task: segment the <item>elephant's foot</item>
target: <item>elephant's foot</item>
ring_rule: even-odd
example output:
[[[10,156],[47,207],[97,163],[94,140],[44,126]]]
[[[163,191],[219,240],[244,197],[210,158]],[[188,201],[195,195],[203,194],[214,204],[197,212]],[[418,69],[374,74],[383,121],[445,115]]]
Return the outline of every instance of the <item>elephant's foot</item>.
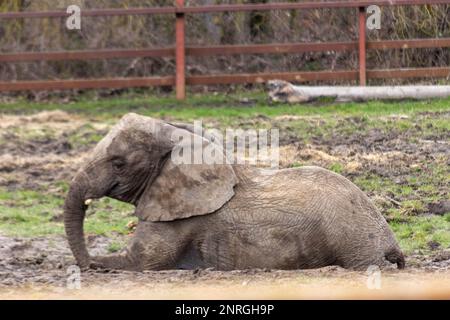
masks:
[[[141,269],[138,264],[137,264],[126,254],[115,254],[117,255],[99,256],[91,257],[90,268],[95,269],[115,269],[135,271],[140,271]]]

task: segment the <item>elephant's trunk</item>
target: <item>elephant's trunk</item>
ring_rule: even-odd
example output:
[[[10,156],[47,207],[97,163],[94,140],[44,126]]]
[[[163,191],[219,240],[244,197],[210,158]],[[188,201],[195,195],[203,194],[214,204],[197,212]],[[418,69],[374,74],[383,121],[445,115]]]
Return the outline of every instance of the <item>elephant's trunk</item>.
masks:
[[[80,267],[85,268],[89,266],[90,260],[89,254],[87,250],[84,238],[83,223],[87,206],[85,204],[85,198],[87,187],[86,183],[84,183],[79,174],[74,180],[70,187],[70,189],[65,201],[64,208],[64,221],[66,233],[70,247],[77,262]]]

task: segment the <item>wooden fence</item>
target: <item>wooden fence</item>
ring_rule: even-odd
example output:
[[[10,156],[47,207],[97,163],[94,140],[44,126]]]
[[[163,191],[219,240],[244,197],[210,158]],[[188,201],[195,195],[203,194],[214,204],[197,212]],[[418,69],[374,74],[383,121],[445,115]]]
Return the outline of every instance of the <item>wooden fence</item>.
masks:
[[[450,75],[450,67],[366,70],[366,51],[371,49],[384,50],[400,48],[423,48],[450,47],[450,38],[366,41],[366,9],[369,5],[388,6],[400,6],[438,4],[450,4],[450,0],[392,0],[305,2],[221,5],[193,6],[184,6],[184,0],[175,0],[175,6],[167,7],[83,10],[80,15],[94,17],[105,16],[142,15],[168,14],[176,16],[176,39],[174,47],[162,48],[150,48],[138,49],[65,51],[55,52],[20,52],[0,54],[0,63],[13,63],[34,61],[81,60],[147,57],[176,57],[176,72],[175,76],[157,77],[87,79],[40,81],[8,81],[0,82],[0,91],[43,90],[83,89],[88,88],[119,88],[175,85],[177,99],[185,99],[185,85],[203,85],[249,83],[261,83],[271,79],[281,79],[295,82],[326,80],[359,80],[360,85],[366,85],[367,79],[447,77]],[[191,14],[207,13],[305,9],[319,9],[322,8],[346,8],[358,10],[358,41],[342,42],[296,43],[245,45],[229,45],[194,47],[185,45],[185,16]],[[304,72],[258,73],[246,74],[224,74],[185,76],[185,56],[192,56],[250,54],[275,53],[292,53],[322,51],[350,51],[359,50],[359,70],[351,70]],[[44,12],[12,12],[0,13],[0,19],[59,18],[69,16],[65,11],[46,11]]]

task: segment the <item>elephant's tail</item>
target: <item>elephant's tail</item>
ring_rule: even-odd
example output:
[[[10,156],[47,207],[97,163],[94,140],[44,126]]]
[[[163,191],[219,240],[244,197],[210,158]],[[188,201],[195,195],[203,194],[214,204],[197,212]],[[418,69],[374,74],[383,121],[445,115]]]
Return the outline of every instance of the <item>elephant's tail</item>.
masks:
[[[405,267],[405,258],[403,254],[399,248],[397,247],[395,247],[389,250],[385,253],[385,257],[389,262],[397,264],[397,268],[400,269],[404,269]]]

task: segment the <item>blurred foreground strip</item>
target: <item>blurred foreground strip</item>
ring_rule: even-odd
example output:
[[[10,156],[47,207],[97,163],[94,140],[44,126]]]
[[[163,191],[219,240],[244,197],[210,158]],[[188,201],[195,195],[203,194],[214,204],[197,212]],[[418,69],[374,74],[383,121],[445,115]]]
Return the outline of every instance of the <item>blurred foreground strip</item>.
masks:
[[[380,289],[369,289],[366,284],[368,278],[364,272],[356,272],[343,270],[339,268],[324,268],[304,272],[290,271],[250,272],[245,276],[242,271],[234,271],[226,272],[202,270],[198,271],[184,271],[178,276],[173,275],[174,271],[153,272],[125,272],[122,279],[118,279],[121,273],[115,271],[96,274],[97,280],[87,279],[88,274],[81,273],[82,285],[80,290],[71,290],[62,285],[34,285],[19,287],[0,287],[0,299],[167,299],[171,300],[184,299],[450,299],[450,271],[430,272],[422,272],[414,270],[396,271],[382,271],[382,276]]]

